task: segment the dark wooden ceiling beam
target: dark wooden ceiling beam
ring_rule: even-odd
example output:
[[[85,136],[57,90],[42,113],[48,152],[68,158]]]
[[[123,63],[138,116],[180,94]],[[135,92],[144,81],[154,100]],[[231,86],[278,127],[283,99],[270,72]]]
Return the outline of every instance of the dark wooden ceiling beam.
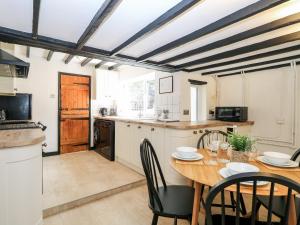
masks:
[[[50,61],[53,55],[54,51],[51,51],[51,49],[48,53],[47,57],[47,61]]]
[[[288,1],[289,0],[260,0],[229,15],[208,25],[193,32],[158,48],[139,57],[137,61],[142,61],[154,56],[176,48],[206,35],[212,33],[225,27],[233,24],[247,18],[266,10]]]
[[[107,68],[109,69],[107,70],[115,70],[122,65],[120,64],[116,64]]]
[[[259,59],[276,55],[293,52],[294,51],[300,50],[300,45],[295,45],[293,46],[284,48],[271,51],[254,55],[253,55],[246,57],[242,57],[237,59],[219,63],[212,64],[205,66],[195,68],[191,69],[187,69],[186,72],[190,72],[201,71],[209,69],[213,69],[219,67],[230,65],[232,65],[238,63],[246,62],[252,60]]]
[[[111,55],[114,55],[138,41],[147,35],[148,35],[161,27],[172,20],[176,17],[184,12],[189,9],[196,4],[200,2],[199,0],[183,0],[177,4],[162,15],[146,26],[124,42],[111,51]]]
[[[38,39],[33,39],[31,33],[22,32],[7,28],[0,27],[0,41],[16,44],[46,49],[51,50],[57,52],[61,52],[72,55],[76,55],[85,57],[98,59],[122,64],[123,65],[128,65],[146,68],[154,70],[162,71],[167,72],[172,72],[177,71],[177,68],[173,66],[161,66],[153,63],[137,62],[134,60],[125,58],[117,57],[113,57],[109,56],[109,52],[99,49],[97,49],[85,46],[81,49],[77,49],[76,43],[69,42],[47,37],[38,35]]]
[[[106,63],[106,61],[102,61],[97,64],[95,66],[96,69],[100,68],[100,67]]]
[[[185,68],[190,67],[201,64],[206,63],[212,62],[218,60],[224,59],[248,53],[279,45],[298,40],[300,40],[300,31],[281,36],[271,39],[260,42],[235,49],[220,53],[210,56],[178,65],[176,66],[180,68]]]
[[[95,15],[92,20],[79,39],[77,43],[77,48],[80,49],[84,46],[84,45],[94,33],[98,28],[112,13],[117,7],[120,4],[121,0],[106,0],[102,5]]]
[[[300,55],[298,54],[299,55],[290,56],[276,59],[263,61],[263,62],[254,63],[240,66],[223,69],[219,70],[215,70],[207,72],[203,72],[202,75],[210,75],[222,73],[231,71],[240,70],[249,69],[247,68],[262,66],[275,63],[281,63],[285,61],[290,61],[298,59],[300,59]]]
[[[85,58],[81,63],[82,68],[83,67],[89,63],[92,59],[93,58]]]
[[[26,48],[26,57],[29,58],[30,56],[30,47],[28,45]]]
[[[271,22],[263,25],[243,32],[215,42],[200,47],[169,58],[161,61],[158,63],[163,64],[165,64],[176,61],[196,55],[202,53],[222,47],[233,44],[240,41],[253,37],[282,28],[288,26],[295,24],[300,22],[300,13],[297,13]]]
[[[37,38],[38,32],[39,19],[40,9],[40,4],[41,0],[33,0],[33,11],[32,28],[32,36],[35,40]]]
[[[246,70],[244,72],[245,74],[250,73],[262,71],[267,70],[276,69],[285,67],[289,67],[290,65],[290,63],[283,63],[281,64],[270,66],[265,67],[261,68]],[[217,76],[219,77],[223,77],[237,75],[241,75],[241,72],[234,72],[232,73],[225,74],[219,75]],[[299,65],[298,61],[296,64]]]
[[[77,49],[81,49],[89,39],[95,32],[104,21],[110,16],[114,9],[116,9],[122,0],[106,0],[102,5],[95,15],[92,20],[87,27],[84,32],[79,39],[77,43]],[[66,64],[70,62],[73,59],[74,55],[69,55],[65,61]]]

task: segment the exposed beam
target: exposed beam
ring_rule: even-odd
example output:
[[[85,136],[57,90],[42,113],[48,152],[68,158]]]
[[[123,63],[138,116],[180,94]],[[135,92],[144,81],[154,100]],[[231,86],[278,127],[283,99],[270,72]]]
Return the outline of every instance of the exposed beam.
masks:
[[[124,42],[111,51],[111,55],[115,55],[123,49],[129,46],[138,41],[147,35],[148,35],[164,25],[169,22],[176,17],[184,12],[189,9],[197,3],[201,1],[197,0],[182,0],[177,4],[159,17],[142,29],[135,34]]]
[[[210,69],[213,69],[217,67],[225,66],[234,64],[239,63],[246,62],[251,60],[260,59],[266,57],[282,54],[287,53],[298,50],[300,50],[300,45],[297,45],[289,47],[280,49],[279,49],[268,52],[258,54],[249,56],[248,57],[240,58],[237,59],[224,62],[212,64],[205,66],[195,68],[187,70],[187,72],[192,72]]]
[[[96,69],[100,68],[100,67],[106,63],[106,61],[102,61],[97,64],[95,66]]]
[[[47,61],[50,61],[53,55],[54,51],[51,51],[51,49],[48,53],[47,57]]]
[[[62,52],[68,54],[81,56],[85,57],[98,59],[111,62],[119,63],[123,65],[128,65],[140,67],[167,72],[172,72],[177,71],[177,68],[173,66],[161,66],[156,64],[141,62],[137,62],[134,60],[125,58],[117,57],[110,57],[109,52],[99,49],[97,49],[85,46],[81,49],[77,49],[76,43],[69,42],[47,37],[38,35],[38,39],[33,39],[31,33],[22,32],[7,28],[0,27],[0,41],[4,42],[41,48],[51,50],[57,52]]]
[[[32,36],[35,40],[37,38],[38,32],[39,19],[40,9],[40,4],[41,0],[33,0],[33,11],[32,28]]]
[[[270,39],[250,45],[249,45],[235,49],[220,53],[210,56],[178,65],[176,66],[180,68],[185,68],[205,63],[208,63],[214,61],[228,58],[247,53],[279,45],[298,40],[300,40],[300,31],[281,36],[271,39]]]
[[[238,70],[242,70],[247,69],[252,67],[263,66],[269,64],[277,63],[281,63],[285,61],[295,60],[296,59],[300,59],[300,55],[296,55],[292,56],[286,57],[270,60],[267,60],[262,62],[249,64],[240,66],[234,67],[218,70],[211,71],[207,72],[203,72],[202,75],[208,75],[217,74],[225,72],[233,71]]]
[[[269,32],[278,29],[295,24],[300,22],[300,13],[297,13],[271,22],[263,25],[243,32],[221,40],[200,47],[169,58],[161,61],[158,63],[162,64],[165,64],[176,61],[186,58],[215,49],[236,43],[237,42]]]
[[[262,71],[267,70],[276,69],[290,66],[292,64],[288,63],[283,63],[281,64],[276,65],[272,66],[269,66],[261,68],[253,69],[249,70],[245,70],[244,72],[245,74],[249,73]],[[235,72],[226,74],[218,75],[218,77],[223,77],[235,75],[239,75],[242,73],[240,72]],[[298,66],[298,63],[297,64]]]
[[[120,64],[116,64],[107,68],[109,69],[107,70],[115,70],[120,66],[122,65]]]
[[[95,15],[92,20],[79,39],[77,43],[77,48],[80,49],[81,49],[88,40],[94,33],[98,28],[111,14],[117,7],[121,1],[122,0],[106,0],[102,5]]]
[[[77,43],[77,49],[81,49],[98,28],[105,20],[105,19],[109,17],[113,11],[119,4],[122,0],[106,0],[101,6],[84,32],[79,39]],[[69,55],[65,61],[66,65],[67,64],[73,59],[74,55]]]
[[[28,45],[26,48],[26,57],[29,58],[30,56],[30,47]]]
[[[89,63],[92,59],[93,58],[88,58],[84,59],[81,63],[81,65],[82,67]]]
[[[68,55],[64,62],[66,63],[64,64],[67,64],[73,59],[74,55]]]
[[[146,59],[173,49],[197,39],[206,35],[212,33],[225,27],[235,23],[252,16],[266,10],[288,1],[289,0],[260,0],[229,15],[208,25],[193,32],[158,48],[139,57],[137,60],[142,61]]]

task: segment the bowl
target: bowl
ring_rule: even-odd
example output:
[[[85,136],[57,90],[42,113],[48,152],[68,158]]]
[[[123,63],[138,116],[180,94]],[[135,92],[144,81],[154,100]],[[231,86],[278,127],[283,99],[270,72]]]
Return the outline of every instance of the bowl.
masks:
[[[228,172],[232,175],[238,174],[240,173],[255,172],[259,172],[259,168],[253,165],[246,163],[232,162],[230,163],[229,163],[225,166],[228,168]]]
[[[289,163],[291,157],[290,156],[290,155],[282,153],[276,152],[265,152],[264,153],[263,152],[265,159],[272,163],[281,165]]]
[[[176,152],[180,157],[185,158],[192,158],[196,156],[197,148],[191,147],[177,147],[176,150]]]

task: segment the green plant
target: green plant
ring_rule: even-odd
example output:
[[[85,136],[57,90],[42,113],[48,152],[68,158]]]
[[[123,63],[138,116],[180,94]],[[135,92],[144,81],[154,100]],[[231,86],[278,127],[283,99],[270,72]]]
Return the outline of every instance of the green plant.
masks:
[[[255,140],[252,140],[250,137],[237,134],[238,133],[230,133],[228,137],[228,142],[231,146],[233,150],[238,151],[244,152],[249,151],[251,151],[255,143]]]

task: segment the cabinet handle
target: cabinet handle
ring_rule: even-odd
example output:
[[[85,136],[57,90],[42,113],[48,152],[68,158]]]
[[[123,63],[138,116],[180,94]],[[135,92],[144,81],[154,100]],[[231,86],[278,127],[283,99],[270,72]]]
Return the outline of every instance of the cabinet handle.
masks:
[[[198,132],[197,131],[193,131],[193,134],[197,134]]]
[[[199,130],[199,133],[203,133],[203,130]]]
[[[141,129],[141,126],[138,126],[138,129]]]
[[[151,127],[151,131],[154,131],[156,129],[152,128]]]
[[[127,127],[130,127],[130,124],[127,124]]]

